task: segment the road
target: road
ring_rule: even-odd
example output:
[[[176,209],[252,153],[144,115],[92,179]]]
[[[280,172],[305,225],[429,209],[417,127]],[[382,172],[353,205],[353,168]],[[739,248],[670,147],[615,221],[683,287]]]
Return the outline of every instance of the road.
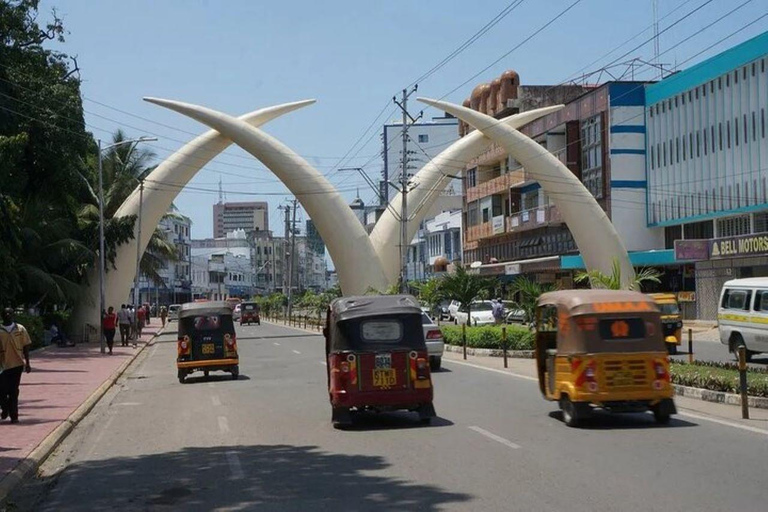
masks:
[[[409,413],[365,416],[353,430],[337,431],[330,426],[321,337],[268,324],[238,329],[242,376],[235,382],[227,375],[178,384],[175,369],[175,333],[168,332],[142,354],[119,382],[41,468],[41,476],[14,496],[16,510],[66,511],[85,510],[411,510],[638,511],[765,511],[765,462],[768,458],[768,424],[750,431],[688,415],[675,417],[669,426],[656,426],[650,414],[617,416],[601,414],[583,429],[566,428],[552,403],[542,400],[532,379],[445,360],[445,370],[434,375],[438,421],[425,428]]]
[[[694,343],[693,350],[695,360],[704,361],[714,361],[732,363],[736,365],[737,361],[731,352],[729,352],[727,346],[718,341],[704,340],[698,340],[694,335]],[[768,367],[768,354],[755,354],[749,366],[756,368],[764,368]],[[684,361],[688,361],[688,350],[687,337],[684,337],[683,344],[678,349],[678,354],[670,357],[675,360]]]

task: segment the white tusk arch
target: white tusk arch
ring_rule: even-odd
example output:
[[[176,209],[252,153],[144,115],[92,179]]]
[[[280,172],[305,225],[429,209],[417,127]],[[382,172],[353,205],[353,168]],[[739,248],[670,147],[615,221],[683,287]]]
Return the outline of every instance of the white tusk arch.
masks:
[[[165,107],[190,117],[216,130],[263,162],[289,189],[299,200],[315,224],[328,249],[338,274],[340,286],[345,295],[363,294],[370,288],[382,290],[386,288],[386,280],[378,257],[364,228],[342,197],[329,181],[305,160],[280,141],[236,118],[204,107],[175,101],[153,98],[144,98],[149,102]]]
[[[149,238],[179,193],[203,166],[233,143],[215,130],[210,130],[189,142],[166,159],[146,177],[147,184],[143,193],[141,254],[145,251]],[[134,228],[134,237],[117,248],[113,269],[108,262],[105,283],[105,307],[113,306],[117,309],[129,299],[129,295],[136,271],[136,249],[138,226],[136,221]],[[89,324],[99,326],[99,294],[98,265],[88,275],[88,284],[75,312],[76,325]],[[316,100],[304,100],[263,108],[239,117],[244,122],[259,126],[283,115],[314,103]],[[139,211],[139,193],[138,186],[116,211],[114,218],[137,215]],[[166,186],[152,186],[153,182]]]
[[[458,117],[501,145],[518,161],[522,164],[533,179],[537,181],[560,211],[583,257],[587,270],[597,270],[610,275],[616,260],[619,264],[623,286],[627,287],[634,279],[635,273],[623,242],[607,215],[581,181],[551,153],[534,141],[513,128],[489,116],[465,107],[426,98],[418,98],[421,102],[437,107]]]
[[[434,202],[449,184],[452,175],[462,174],[466,164],[480,155],[489,148],[493,141],[477,129],[461,138],[428,162],[411,178],[410,183],[417,186],[410,191],[408,197],[408,208],[407,239],[412,240],[418,230],[420,223],[425,218]],[[397,282],[400,270],[399,239],[401,225],[398,219],[401,210],[402,198],[401,194],[396,194],[377,222],[370,236],[374,247],[381,261],[387,279],[390,284]],[[518,128],[543,116],[562,109],[565,105],[557,105],[533,110],[507,117],[500,121],[513,127]]]

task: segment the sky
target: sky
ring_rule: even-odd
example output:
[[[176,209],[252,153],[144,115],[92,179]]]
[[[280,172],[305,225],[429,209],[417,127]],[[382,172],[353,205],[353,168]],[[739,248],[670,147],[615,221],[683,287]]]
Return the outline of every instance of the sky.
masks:
[[[95,137],[108,140],[118,127],[132,137],[155,136],[159,141],[144,144],[157,155],[156,163],[208,128],[184,116],[142,101],[147,95],[195,103],[236,115],[279,103],[314,98],[317,103],[264,125],[263,129],[285,143],[324,173],[351,202],[359,187],[361,198],[370,203],[374,195],[359,175],[335,171],[339,167],[363,166],[376,180],[382,167],[380,134],[384,123],[397,119],[392,97],[450,54],[510,4],[506,1],[402,0],[378,1],[354,0],[283,0],[278,2],[258,0],[43,0],[40,7],[43,20],[54,7],[67,29],[66,42],[54,47],[76,57],[81,71],[86,124]],[[636,57],[652,62],[653,0],[521,0],[505,17],[447,64],[419,84],[418,94],[461,103],[478,83],[489,82],[508,68],[518,71],[523,85],[560,84],[606,65],[630,51],[620,62]],[[682,69],[768,30],[768,17],[743,28],[768,11],[768,0],[658,0],[660,62]],[[212,206],[218,199],[219,179],[227,201],[269,201],[271,230],[282,236],[282,217],[278,210],[291,197],[285,186],[251,155],[233,146],[201,170],[174,202],[181,212],[193,219],[192,237],[212,237]],[[635,79],[655,79],[658,75],[649,65],[637,69]],[[574,3],[568,11],[537,34],[533,34]],[[408,107],[414,114],[425,107],[413,101]],[[699,56],[695,54],[734,33]],[[432,110],[425,110],[426,119],[440,114]],[[382,111],[371,132],[364,132]]]

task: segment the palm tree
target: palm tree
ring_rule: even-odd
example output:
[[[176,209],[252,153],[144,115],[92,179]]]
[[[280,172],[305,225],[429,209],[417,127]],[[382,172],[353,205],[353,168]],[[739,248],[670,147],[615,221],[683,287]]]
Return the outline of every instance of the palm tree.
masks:
[[[528,324],[531,329],[535,329],[535,312],[538,299],[544,293],[556,290],[557,286],[554,284],[548,284],[540,283],[525,277],[518,277],[511,286],[511,295],[517,295],[518,299],[513,303],[516,307],[524,312],[524,321]]]
[[[493,281],[475,274],[469,274],[463,266],[457,266],[455,272],[444,277],[441,283],[441,290],[444,298],[460,302],[467,311],[467,324],[471,326],[471,304],[484,294],[485,292],[493,287]]]
[[[613,261],[611,274],[606,274],[598,270],[583,271],[578,273],[575,277],[576,283],[589,283],[592,288],[600,289],[621,290],[619,289],[639,290],[642,284],[647,282],[660,283],[660,277],[662,273],[655,269],[651,268],[644,268],[639,270],[632,281],[626,287],[622,285],[622,277],[620,265],[618,259],[614,259]]]
[[[419,298],[429,309],[433,313],[439,306],[444,297],[444,293],[442,289],[442,280],[439,278],[433,278],[421,283],[416,283],[414,287],[418,290]]]
[[[131,143],[114,146],[104,154],[103,162],[104,207],[106,251],[107,261],[113,262],[117,245],[124,243],[132,237],[136,217],[132,216],[115,219],[113,215],[139,184],[155,167],[150,165],[156,154],[150,150]],[[173,242],[168,239],[164,231],[158,227],[153,232],[148,241],[147,247],[140,262],[140,272],[158,285],[163,282],[159,272],[169,262],[179,261],[180,256]],[[85,200],[78,216],[78,223],[86,239],[94,242],[93,248],[98,245],[99,202],[95,183],[98,178],[94,173],[90,180],[85,178]],[[113,135],[112,144],[119,144],[127,139],[124,133],[118,129]],[[178,214],[171,212],[163,218],[173,217]],[[89,167],[93,169],[97,163],[92,160]]]

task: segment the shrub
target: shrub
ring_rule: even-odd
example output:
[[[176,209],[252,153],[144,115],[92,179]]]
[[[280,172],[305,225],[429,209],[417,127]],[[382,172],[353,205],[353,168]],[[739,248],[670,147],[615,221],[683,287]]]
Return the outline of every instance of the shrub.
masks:
[[[708,362],[685,363],[671,362],[670,367],[672,382],[676,384],[723,392],[734,393],[740,393],[738,367],[730,363]],[[768,370],[764,369],[750,370],[747,377],[747,391],[750,396],[768,397]]]
[[[471,327],[466,327],[467,346],[473,348],[502,349],[502,341],[501,326],[473,326]],[[532,333],[527,328],[515,325],[507,325],[507,350],[532,350],[534,337]],[[461,346],[462,342],[461,326],[441,326],[444,340],[446,344]]]
[[[19,324],[23,325],[27,330],[32,342],[32,350],[43,346],[44,342],[44,330],[42,318],[38,316],[31,315],[24,313],[15,313],[15,321]]]

